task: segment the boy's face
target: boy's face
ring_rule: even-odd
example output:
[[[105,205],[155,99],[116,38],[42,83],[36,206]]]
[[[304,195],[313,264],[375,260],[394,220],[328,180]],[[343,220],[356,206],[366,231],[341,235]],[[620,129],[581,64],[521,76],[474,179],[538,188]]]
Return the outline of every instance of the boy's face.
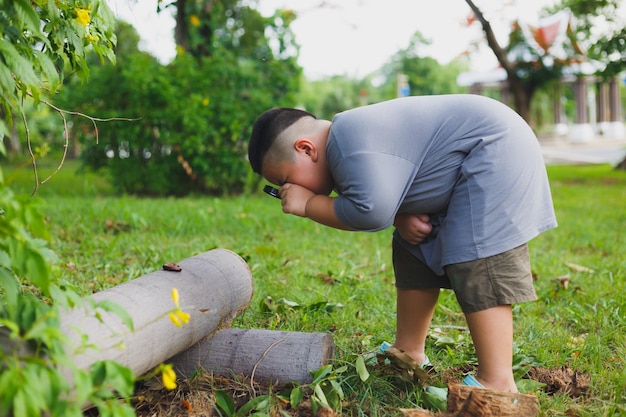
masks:
[[[310,154],[303,152],[296,152],[296,157],[295,161],[284,161],[277,164],[270,164],[264,163],[261,170],[263,177],[273,184],[280,186],[286,183],[296,184],[310,190],[316,194],[329,195],[332,190],[332,179],[326,169],[324,164],[319,163],[319,160],[311,158]]]

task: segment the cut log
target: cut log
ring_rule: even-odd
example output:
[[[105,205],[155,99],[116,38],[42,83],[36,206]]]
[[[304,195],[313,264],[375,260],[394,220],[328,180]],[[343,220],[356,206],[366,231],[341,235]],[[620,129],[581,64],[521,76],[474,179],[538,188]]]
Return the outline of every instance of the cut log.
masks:
[[[434,417],[435,415],[428,410],[415,408],[416,409],[402,409],[402,408],[398,410],[402,413],[402,417]]]
[[[180,261],[176,266],[156,271],[107,290],[97,293],[90,297],[95,302],[113,302],[123,308],[133,320],[134,331],[129,330],[119,315],[99,308],[95,311],[89,302],[61,314],[61,329],[69,338],[75,364],[82,369],[86,369],[98,360],[113,360],[130,368],[137,377],[175,355],[187,349],[223,327],[227,327],[235,316],[249,304],[253,291],[252,275],[245,261],[235,253],[222,249],[217,249]],[[180,308],[190,315],[189,323],[179,328],[174,325],[168,315],[175,307],[172,295],[172,288],[177,288],[180,296]],[[86,343],[95,345],[95,349],[81,349]]]
[[[206,339],[184,352],[177,355],[168,362],[173,363],[175,371],[182,376],[190,376],[199,368],[222,376],[243,375],[259,383],[281,385],[292,382],[309,383],[312,379],[310,372],[327,364],[334,358],[334,343],[332,335],[324,333],[310,333],[263,330],[225,329]]]
[[[538,400],[536,396],[525,394],[503,392],[477,387],[473,387],[454,384],[450,384],[449,387],[447,403],[447,413],[450,415],[468,417],[534,417],[538,415],[539,411]]]

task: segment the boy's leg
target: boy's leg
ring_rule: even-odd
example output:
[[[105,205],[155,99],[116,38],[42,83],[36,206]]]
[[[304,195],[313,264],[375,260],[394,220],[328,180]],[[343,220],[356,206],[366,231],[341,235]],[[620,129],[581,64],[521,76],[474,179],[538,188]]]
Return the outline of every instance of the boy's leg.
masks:
[[[513,336],[513,322],[511,305],[503,305],[476,312],[465,314],[475,348],[479,365],[477,370],[476,379],[485,387],[500,391],[517,392],[512,370]]]
[[[397,323],[395,348],[403,350],[419,364],[423,363],[426,358],[425,351],[425,341],[438,299],[440,288],[451,288],[450,282],[446,276],[439,277],[426,265],[419,260],[397,241],[393,239],[392,243],[393,253],[393,262],[397,293]]]
[[[475,347],[479,364],[477,378],[484,386],[497,390],[517,392],[512,371],[513,339],[513,329],[512,304],[536,300],[537,298],[533,284],[527,245],[522,245],[514,249],[491,257],[463,263],[450,265],[445,268],[458,300],[465,315]]]
[[[425,350],[425,342],[439,294],[439,288],[427,289],[407,289],[397,288],[397,320],[396,339],[393,346],[398,349],[403,350],[419,364],[423,363],[426,359]]]

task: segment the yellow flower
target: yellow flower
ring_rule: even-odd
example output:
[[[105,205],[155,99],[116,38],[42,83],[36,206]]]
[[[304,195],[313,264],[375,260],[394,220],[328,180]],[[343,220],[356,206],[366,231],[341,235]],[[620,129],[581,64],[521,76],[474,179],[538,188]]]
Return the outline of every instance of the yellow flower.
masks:
[[[179,307],[179,293],[177,289],[178,288],[172,288],[171,295],[173,300],[176,307]]]
[[[176,315],[180,320],[183,324],[187,324],[189,322],[190,318],[190,314],[185,312],[181,310],[176,310],[175,313]]]
[[[205,106],[208,106],[210,104],[210,100],[209,98],[205,98],[202,100],[202,104]]]
[[[172,323],[178,327],[182,327],[182,325],[187,324],[190,319],[190,314],[185,312],[180,308],[179,301],[180,296],[177,288],[172,288],[171,295],[175,305],[174,309],[167,314]]]
[[[180,320],[174,312],[170,312],[168,315],[168,316],[173,323],[174,324],[178,327],[181,327],[182,325],[181,321]]]
[[[176,374],[171,364],[161,365],[162,378],[162,382],[164,387],[168,390],[173,390],[177,387],[176,380]]]
[[[89,9],[79,8],[75,8],[76,18],[76,19],[79,23],[85,27],[87,27],[89,24],[91,20],[89,13]]]
[[[194,26],[196,27],[200,25],[200,20],[198,16],[194,14],[192,14],[189,19],[190,23]]]
[[[96,42],[100,39],[99,38],[98,36],[91,35],[93,34],[88,34],[87,37],[88,40],[92,42]]]
[[[188,323],[191,315],[179,309],[175,309],[175,310],[169,313],[168,312],[168,316],[172,322],[174,324],[178,327],[183,327],[181,326]]]

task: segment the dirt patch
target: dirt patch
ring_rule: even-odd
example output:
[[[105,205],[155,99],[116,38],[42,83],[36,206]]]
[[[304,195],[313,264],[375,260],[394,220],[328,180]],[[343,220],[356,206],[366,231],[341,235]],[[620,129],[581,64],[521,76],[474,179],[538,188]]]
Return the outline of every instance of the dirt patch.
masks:
[[[251,383],[250,379],[239,376],[233,379],[209,374],[197,377],[192,381],[182,381],[174,391],[167,391],[161,387],[158,381],[150,381],[137,387],[136,394],[132,399],[132,403],[135,408],[137,417],[216,417],[221,415],[215,410],[216,394],[217,390],[224,391],[234,402],[237,410],[253,398],[264,395],[277,393],[281,390],[276,387],[263,386],[256,383]],[[275,416],[313,417],[310,401],[304,401],[294,410],[286,400],[277,399],[274,408]]]
[[[553,395],[560,395],[564,394],[568,395],[572,398],[577,398],[585,395],[589,388],[590,377],[586,374],[572,369],[566,366],[562,366],[561,368],[551,369],[540,367],[532,367],[525,377],[532,380],[545,384],[542,390],[548,394]],[[447,384],[453,383],[458,384],[461,380],[463,375],[470,373],[475,372],[476,368],[470,365],[466,365],[460,367],[447,370],[440,375],[441,379]]]
[[[567,394],[574,399],[585,395],[589,388],[590,377],[587,374],[571,369],[565,365],[557,369],[549,369],[538,367],[531,368],[527,376],[536,381],[546,384],[543,390],[549,394]]]

